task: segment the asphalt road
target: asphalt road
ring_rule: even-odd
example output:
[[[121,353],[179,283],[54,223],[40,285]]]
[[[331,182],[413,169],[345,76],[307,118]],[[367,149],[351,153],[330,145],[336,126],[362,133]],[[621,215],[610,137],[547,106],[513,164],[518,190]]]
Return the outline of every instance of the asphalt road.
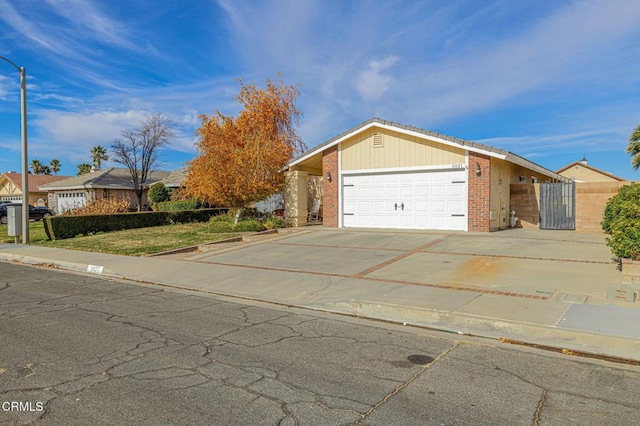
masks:
[[[480,340],[255,303],[248,304],[198,295],[165,291],[159,288],[0,262],[0,424],[129,425],[327,425],[348,424],[389,425],[636,425],[640,414],[640,367],[570,357]]]

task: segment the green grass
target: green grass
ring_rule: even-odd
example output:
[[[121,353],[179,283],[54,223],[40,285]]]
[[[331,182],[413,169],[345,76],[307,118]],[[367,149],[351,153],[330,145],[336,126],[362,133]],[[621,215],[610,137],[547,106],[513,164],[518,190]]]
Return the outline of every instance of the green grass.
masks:
[[[41,222],[30,222],[30,236],[31,244],[42,246],[96,252],[136,256],[141,256],[172,249],[186,247],[236,236],[241,233],[225,233],[221,234],[208,232],[208,223],[175,224],[164,226],[127,230],[104,233],[88,236],[81,236],[73,238],[53,241],[48,241]],[[0,225],[0,242],[14,243],[14,237],[7,237],[7,225]]]
[[[38,243],[42,241],[46,241],[47,237],[44,230],[44,224],[42,220],[37,222],[29,222],[29,231],[30,241],[33,243]],[[11,237],[7,235],[7,225],[0,224],[0,243],[12,243],[16,240],[12,235]],[[19,237],[19,242],[22,242],[22,237]]]

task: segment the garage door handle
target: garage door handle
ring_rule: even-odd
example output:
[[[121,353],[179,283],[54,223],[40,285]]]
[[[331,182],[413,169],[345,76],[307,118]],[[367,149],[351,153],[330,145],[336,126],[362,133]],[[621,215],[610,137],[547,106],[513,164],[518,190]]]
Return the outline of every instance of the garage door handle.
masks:
[[[401,209],[404,210],[404,203],[401,204]]]
[[[394,205],[395,210],[397,211],[398,205],[396,202]]]

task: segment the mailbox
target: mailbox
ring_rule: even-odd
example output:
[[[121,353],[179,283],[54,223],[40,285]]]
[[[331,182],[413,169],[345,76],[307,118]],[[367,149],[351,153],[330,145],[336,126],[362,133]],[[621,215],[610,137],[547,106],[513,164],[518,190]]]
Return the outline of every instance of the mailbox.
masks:
[[[8,236],[12,236],[16,237],[22,235],[22,229],[21,225],[22,221],[22,206],[7,206],[7,222],[8,226],[7,230],[8,232]]]

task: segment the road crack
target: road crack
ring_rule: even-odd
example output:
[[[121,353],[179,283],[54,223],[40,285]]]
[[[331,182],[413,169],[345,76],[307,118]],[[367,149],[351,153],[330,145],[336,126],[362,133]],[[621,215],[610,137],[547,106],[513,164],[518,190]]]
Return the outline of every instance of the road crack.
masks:
[[[532,425],[534,426],[538,426],[542,409],[544,404],[546,400],[546,396],[547,390],[542,388],[542,392],[540,401],[539,401],[534,414],[534,417]]]
[[[457,342],[454,342],[453,346],[444,351],[436,357],[429,363],[424,366],[407,380],[395,388],[381,400],[370,408],[365,414],[361,414],[361,419],[355,424],[360,424],[378,408],[384,404],[408,386],[422,375],[427,370],[433,366],[438,361],[446,356],[461,344]]]

